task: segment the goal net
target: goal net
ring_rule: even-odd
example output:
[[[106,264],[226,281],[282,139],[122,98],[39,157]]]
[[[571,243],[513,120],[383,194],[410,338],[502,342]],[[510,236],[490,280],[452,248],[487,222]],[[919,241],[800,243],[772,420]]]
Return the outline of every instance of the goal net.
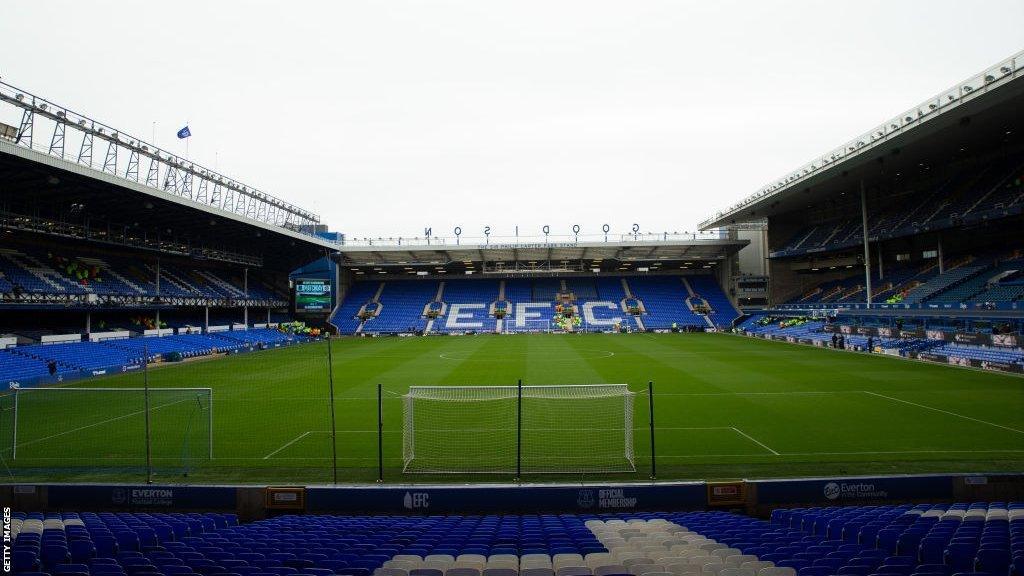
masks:
[[[47,466],[76,466],[91,467],[144,465],[146,461],[146,391],[142,388],[69,388],[24,388],[12,390],[0,400],[0,431],[3,435],[4,458],[15,463],[34,463]],[[212,390],[208,388],[150,388],[148,406],[151,451],[154,466],[187,466],[213,457],[212,407]]]
[[[594,385],[523,386],[521,401],[517,386],[446,386],[412,387],[404,397],[403,424],[403,471],[409,473],[516,473],[518,457],[522,473],[635,472],[633,432],[634,395],[625,384]]]
[[[523,319],[511,317],[506,317],[504,324],[504,331],[508,333],[547,333],[552,331],[552,324],[550,320],[546,319]]]

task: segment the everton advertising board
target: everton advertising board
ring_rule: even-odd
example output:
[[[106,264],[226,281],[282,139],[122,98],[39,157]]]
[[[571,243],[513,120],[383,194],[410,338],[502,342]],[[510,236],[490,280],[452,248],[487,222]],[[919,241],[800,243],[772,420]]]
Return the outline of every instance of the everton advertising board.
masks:
[[[778,504],[827,502],[837,504],[855,504],[864,502],[900,499],[947,499],[953,496],[953,479],[949,476],[918,476],[914,477],[877,477],[820,479],[789,481],[754,481],[759,504]]]
[[[976,333],[955,333],[952,338],[954,342],[968,344],[977,345],[990,344],[990,339],[989,335]]]
[[[233,510],[237,505],[237,489],[230,487],[163,486],[156,485],[54,485],[48,487],[48,502],[50,506],[57,508],[106,507],[138,509],[139,508],[222,509]]]
[[[307,511],[367,511],[434,514],[505,510],[532,511],[573,510],[597,513],[660,509],[698,509],[706,506],[706,490],[703,482],[655,485],[533,486],[485,487],[443,487],[421,486],[350,488],[307,488]]]
[[[1012,364],[1004,362],[990,361],[981,361],[978,366],[983,369],[993,371],[1017,373],[1024,372],[1024,367],[1018,364]]]
[[[1016,364],[994,361],[984,361],[956,356],[951,356],[928,353],[919,353],[911,356],[922,360],[958,366],[981,368],[985,370],[1015,373],[1020,373],[1024,372],[1024,367]]]

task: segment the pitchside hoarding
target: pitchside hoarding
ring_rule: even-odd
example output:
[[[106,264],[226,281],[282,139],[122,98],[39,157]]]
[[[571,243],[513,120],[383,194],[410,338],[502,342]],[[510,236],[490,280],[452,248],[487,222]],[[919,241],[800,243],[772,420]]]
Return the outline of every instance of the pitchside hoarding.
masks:
[[[396,513],[442,514],[475,511],[499,512],[503,511],[530,512],[561,510],[594,513],[620,512],[625,513],[642,510],[702,509],[707,505],[706,485],[702,482],[639,485],[509,486],[427,486],[344,488],[317,487],[306,489],[307,510],[319,512],[332,511],[368,511]]]
[[[921,360],[965,367],[973,367],[991,371],[1018,373],[1024,372],[1024,367],[1018,364],[997,361],[972,359],[951,355],[944,355],[921,352],[923,353],[911,353],[911,357]]]
[[[973,333],[953,332],[941,330],[898,330],[888,327],[871,327],[829,324],[823,327],[823,332],[830,333],[855,334],[866,336],[897,337],[903,339],[924,339],[952,342],[968,345],[1005,347],[1014,348],[1021,344],[1017,334],[1006,334],[994,335],[983,333]]]
[[[948,499],[953,497],[953,476],[915,476],[905,477],[828,478],[800,480],[770,480],[749,482],[756,487],[758,504],[777,505],[799,503],[821,503],[853,505],[865,502],[896,500]]]

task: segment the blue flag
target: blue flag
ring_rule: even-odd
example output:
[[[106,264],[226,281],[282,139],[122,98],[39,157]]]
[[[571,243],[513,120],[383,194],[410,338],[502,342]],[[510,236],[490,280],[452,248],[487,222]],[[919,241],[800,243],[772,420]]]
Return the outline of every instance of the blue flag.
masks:
[[[191,136],[191,133],[188,126],[185,126],[177,132],[177,136],[179,139],[183,139],[187,138]]]

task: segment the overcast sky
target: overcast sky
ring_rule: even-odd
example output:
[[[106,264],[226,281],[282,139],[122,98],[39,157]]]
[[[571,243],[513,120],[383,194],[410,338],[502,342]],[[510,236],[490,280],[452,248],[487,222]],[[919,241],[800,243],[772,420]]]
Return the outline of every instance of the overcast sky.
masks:
[[[542,225],[566,233],[574,223],[593,233],[606,223],[623,233],[635,222],[645,231],[692,231],[700,221],[783,174],[1024,47],[1024,1],[883,0],[782,2],[682,1],[347,1],[343,2],[231,1],[118,2],[4,1],[0,9],[0,75],[7,82],[147,140],[156,122],[156,145],[185,154],[174,133],[188,122],[191,159],[318,213],[331,228],[353,236],[419,236],[428,225],[440,236],[459,224],[471,236],[489,224],[496,234],[538,234]]]

